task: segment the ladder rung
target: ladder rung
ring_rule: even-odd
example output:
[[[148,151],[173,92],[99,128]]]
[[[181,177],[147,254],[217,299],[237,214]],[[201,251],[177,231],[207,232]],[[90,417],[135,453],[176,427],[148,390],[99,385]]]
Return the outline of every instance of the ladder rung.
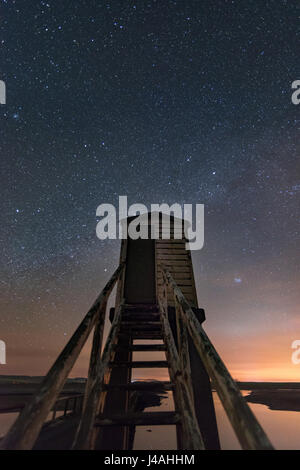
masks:
[[[128,314],[122,315],[122,321],[136,322],[139,323],[155,321],[160,321],[160,315],[159,313],[155,314],[138,314],[132,313],[134,314]]]
[[[151,304],[124,304],[123,308],[123,312],[125,313],[134,311],[135,312],[147,312],[145,313],[151,312],[155,313],[159,312],[159,308],[157,305]]]
[[[122,333],[139,334],[153,334],[151,333],[157,334],[161,334],[162,329],[161,328],[161,324],[158,328],[158,326],[153,326],[149,325],[149,327],[146,327],[142,325],[128,326],[124,326],[124,328],[121,324],[121,331]]]
[[[135,331],[131,332],[132,339],[145,340],[161,340],[163,339],[162,334],[162,332],[158,331],[147,331],[149,332],[143,331]]]
[[[151,382],[144,382],[138,381],[140,382],[133,382],[129,384],[124,384],[106,385],[102,388],[105,390],[115,390],[115,389],[119,390],[140,391],[138,390],[147,391],[167,391],[172,390],[174,389],[174,385],[170,382],[159,381]]]
[[[166,350],[166,346],[163,344],[142,344],[138,345],[132,345],[130,348],[131,351],[164,351]]]
[[[94,426],[107,426],[130,425],[172,425],[180,423],[180,416],[175,412],[142,412],[140,413],[131,413],[123,415],[117,415],[108,417],[100,415],[96,421]]]
[[[149,329],[160,329],[162,325],[161,326],[161,322],[148,322],[144,324],[142,323],[126,322],[128,321],[124,322],[121,322],[121,327],[123,327],[133,329],[145,329],[146,331]]]
[[[110,367],[119,367],[138,368],[168,368],[168,362],[166,361],[122,361],[118,362],[110,362]]]

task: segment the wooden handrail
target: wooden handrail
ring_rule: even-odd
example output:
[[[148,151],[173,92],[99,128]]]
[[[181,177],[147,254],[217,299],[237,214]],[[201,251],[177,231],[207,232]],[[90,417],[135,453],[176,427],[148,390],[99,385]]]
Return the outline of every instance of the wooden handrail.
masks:
[[[85,343],[93,327],[102,308],[103,304],[106,304],[107,300],[122,272],[124,268],[124,263],[121,263],[97,298],[65,347],[58,357],[39,387],[37,391],[21,412],[18,418],[2,441],[0,447],[2,449],[15,449],[24,450],[32,448],[47,417],[63,387],[69,374]],[[104,315],[101,320],[104,322]]]
[[[83,400],[85,394],[79,393],[76,394],[72,394],[59,396],[54,404],[52,411],[52,416],[51,421],[55,421],[57,411],[64,411],[64,416],[65,416],[68,410],[75,412],[76,410],[77,404],[77,400]],[[63,410],[59,409],[58,407],[60,402],[62,402],[65,401],[65,406]],[[71,401],[72,403],[72,399],[73,401],[72,407],[68,406]]]
[[[182,430],[180,433],[180,448],[187,450],[204,450],[204,444],[195,413],[194,405],[191,392],[182,367],[181,360],[181,355],[178,353],[168,317],[167,312],[167,289],[165,284],[164,289],[163,298],[160,304],[161,317],[164,334],[164,340],[166,344],[166,356],[168,360],[170,377],[172,382],[175,386],[174,393],[174,399],[176,411],[178,411],[181,417]]]
[[[72,447],[74,449],[80,450],[87,449],[92,449],[94,445],[93,433],[94,425],[97,413],[99,413],[100,398],[103,387],[103,380],[114,351],[114,346],[120,326],[120,321],[122,308],[121,304],[115,313],[115,314],[107,340],[101,358],[98,349],[98,354],[96,353],[97,349],[96,344],[98,339],[94,337],[93,349],[95,355],[93,359],[93,352],[91,358],[90,371],[93,371],[91,380],[90,380],[85,393],[85,402],[81,418]]]
[[[268,438],[241,394],[239,389],[202,327],[189,303],[167,269],[161,266],[164,283],[163,293],[159,298],[164,335],[167,348],[167,357],[170,367],[170,376],[175,385],[175,404],[181,416],[181,422],[183,430],[182,443],[185,449],[204,449],[202,436],[196,420],[193,393],[189,377],[188,335],[192,340],[206,370],[212,381],[240,443],[243,449],[256,450],[262,449],[269,450],[273,448]],[[93,448],[95,418],[99,411],[101,391],[105,388],[103,380],[114,352],[114,345],[119,331],[121,314],[124,303],[120,298],[120,282],[118,290],[118,306],[102,356],[100,354],[107,301],[117,281],[124,272],[124,262],[122,262],[112,276],[51,368],[30,401],[26,405],[16,421],[0,444],[0,449],[28,449],[32,448],[49,413],[57,402],[68,397],[59,397],[68,376],[94,326],[94,334],[88,378],[84,396],[82,415],[73,445],[75,449]],[[174,296],[177,327],[177,348],[168,319],[168,302],[167,289],[168,285],[172,289]]]
[[[179,305],[180,305],[181,317],[186,326],[201,359],[214,385],[242,448],[248,450],[272,450],[273,448],[267,436],[240,392],[238,387],[214,347],[195,315],[189,303],[169,272],[161,265],[163,277],[166,285],[170,286]]]

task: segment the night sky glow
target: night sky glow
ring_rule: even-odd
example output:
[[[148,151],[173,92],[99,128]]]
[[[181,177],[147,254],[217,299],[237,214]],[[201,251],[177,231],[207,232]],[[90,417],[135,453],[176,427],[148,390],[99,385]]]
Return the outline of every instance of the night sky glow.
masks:
[[[41,375],[46,372],[117,265],[120,241],[100,241],[96,236],[96,207],[103,202],[118,205],[118,195],[128,195],[128,203],[205,203],[205,247],[193,256],[199,303],[206,311],[206,329],[234,377],[243,380],[299,380],[300,367],[291,363],[292,341],[300,339],[299,232],[300,167],[299,162],[300,107],[291,102],[291,82],[300,78],[298,1],[279,0],[253,1],[199,0],[77,1],[68,2],[7,0],[1,2],[0,39],[0,79],[6,81],[7,104],[0,107],[1,192],[2,196],[0,338],[7,344],[7,365],[1,365],[0,373]],[[88,357],[86,349],[73,372],[76,376],[86,374]]]

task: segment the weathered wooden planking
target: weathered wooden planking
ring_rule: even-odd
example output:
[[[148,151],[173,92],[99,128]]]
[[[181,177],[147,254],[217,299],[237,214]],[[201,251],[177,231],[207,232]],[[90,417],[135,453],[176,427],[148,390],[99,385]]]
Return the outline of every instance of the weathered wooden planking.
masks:
[[[176,276],[173,276],[176,281],[176,282],[179,287],[186,286],[191,286],[191,279],[190,277],[185,279],[176,279]],[[158,278],[158,286],[160,287],[164,285],[162,277]],[[177,274],[175,273],[174,273],[175,275]]]
[[[175,257],[181,259],[186,259],[190,258],[189,254],[187,252],[183,252],[183,250],[166,250],[161,250],[157,249],[156,251],[156,255],[160,258],[163,259],[166,257],[170,257],[170,259]]]
[[[190,268],[187,264],[187,266],[168,266],[168,270],[178,277],[179,277],[181,274],[183,278],[188,278],[193,279],[192,273]],[[164,265],[158,265],[157,263],[157,278],[161,278],[161,271],[164,267]]]
[[[186,264],[179,265],[169,264],[159,263],[157,266],[158,270],[162,269],[165,266],[170,270],[183,273],[191,273],[190,267]]]
[[[175,256],[187,258],[190,258],[190,256],[189,252],[185,251],[182,249],[158,249],[157,247],[156,253],[160,255],[161,256]]]
[[[159,249],[185,249],[185,243],[184,241],[172,240],[156,240],[156,244]]]
[[[167,258],[168,259],[161,259],[159,256],[158,259],[158,265],[161,266],[165,266],[188,267],[190,270],[189,261],[188,259],[180,260],[175,260]]]
[[[189,273],[191,276],[191,269],[188,263],[179,264],[172,264],[160,262],[158,260],[157,265],[157,272],[159,276],[160,274],[160,270],[164,268],[168,268],[169,271],[180,273]]]
[[[161,270],[165,267],[169,270],[174,277],[176,277],[176,280],[181,279],[188,279],[191,281],[190,285],[193,285],[193,274],[189,266],[157,266],[158,274],[158,279],[161,280]]]
[[[192,293],[193,291],[193,287],[189,285],[184,285],[176,284],[180,287],[181,291],[185,294],[186,293]],[[158,291],[161,292],[163,291],[163,284],[159,284],[158,287]]]
[[[188,289],[192,289],[189,291],[184,293],[184,295],[190,298],[194,298],[193,290],[191,287]],[[169,299],[170,296],[173,300],[173,298],[174,297],[171,290],[169,289],[167,289],[167,293]],[[163,291],[163,288],[161,287],[159,287],[157,292],[158,292],[159,295],[161,295]]]
[[[197,300],[197,296],[193,272],[193,269],[190,251],[185,249],[186,240],[182,239],[179,243],[173,243],[177,240],[167,241],[157,240],[155,245],[156,253],[156,287],[157,295],[161,295],[161,287],[163,283],[162,273],[162,269],[167,268],[172,274],[178,283],[180,278],[184,280],[181,286],[184,290],[184,292],[188,299],[194,306],[198,305]],[[172,291],[168,290],[167,294],[169,305],[174,305],[174,301]]]
[[[181,288],[184,293],[193,293],[194,291],[193,287],[190,282],[185,284],[183,283],[180,288]],[[163,284],[159,283],[157,285],[157,291],[160,292],[163,290],[164,286]],[[168,292],[171,292],[173,296],[172,290],[169,287],[168,290]]]

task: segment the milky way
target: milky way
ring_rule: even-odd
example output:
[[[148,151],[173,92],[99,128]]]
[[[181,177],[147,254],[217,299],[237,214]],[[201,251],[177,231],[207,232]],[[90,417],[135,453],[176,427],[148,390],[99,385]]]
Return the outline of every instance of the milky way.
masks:
[[[242,367],[237,358],[242,356],[246,368],[259,369],[261,357],[254,358],[254,339],[260,341],[258,348],[274,369],[279,363],[260,337],[285,338],[280,346],[282,367],[290,364],[290,342],[300,336],[299,307],[299,200],[300,192],[299,149],[300,107],[291,103],[291,83],[299,77],[299,21],[296,1],[172,1],[168,0],[130,1],[1,1],[0,46],[0,79],[6,82],[7,104],[0,107],[0,148],[2,173],[1,276],[1,303],[0,338],[7,341],[8,363],[2,373],[42,373],[46,370],[118,263],[119,241],[101,241],[96,238],[96,207],[102,203],[117,204],[119,195],[128,195],[128,203],[205,203],[205,247],[193,256],[200,305],[206,308],[207,328],[237,374]],[[249,340],[248,352],[240,354]]]

